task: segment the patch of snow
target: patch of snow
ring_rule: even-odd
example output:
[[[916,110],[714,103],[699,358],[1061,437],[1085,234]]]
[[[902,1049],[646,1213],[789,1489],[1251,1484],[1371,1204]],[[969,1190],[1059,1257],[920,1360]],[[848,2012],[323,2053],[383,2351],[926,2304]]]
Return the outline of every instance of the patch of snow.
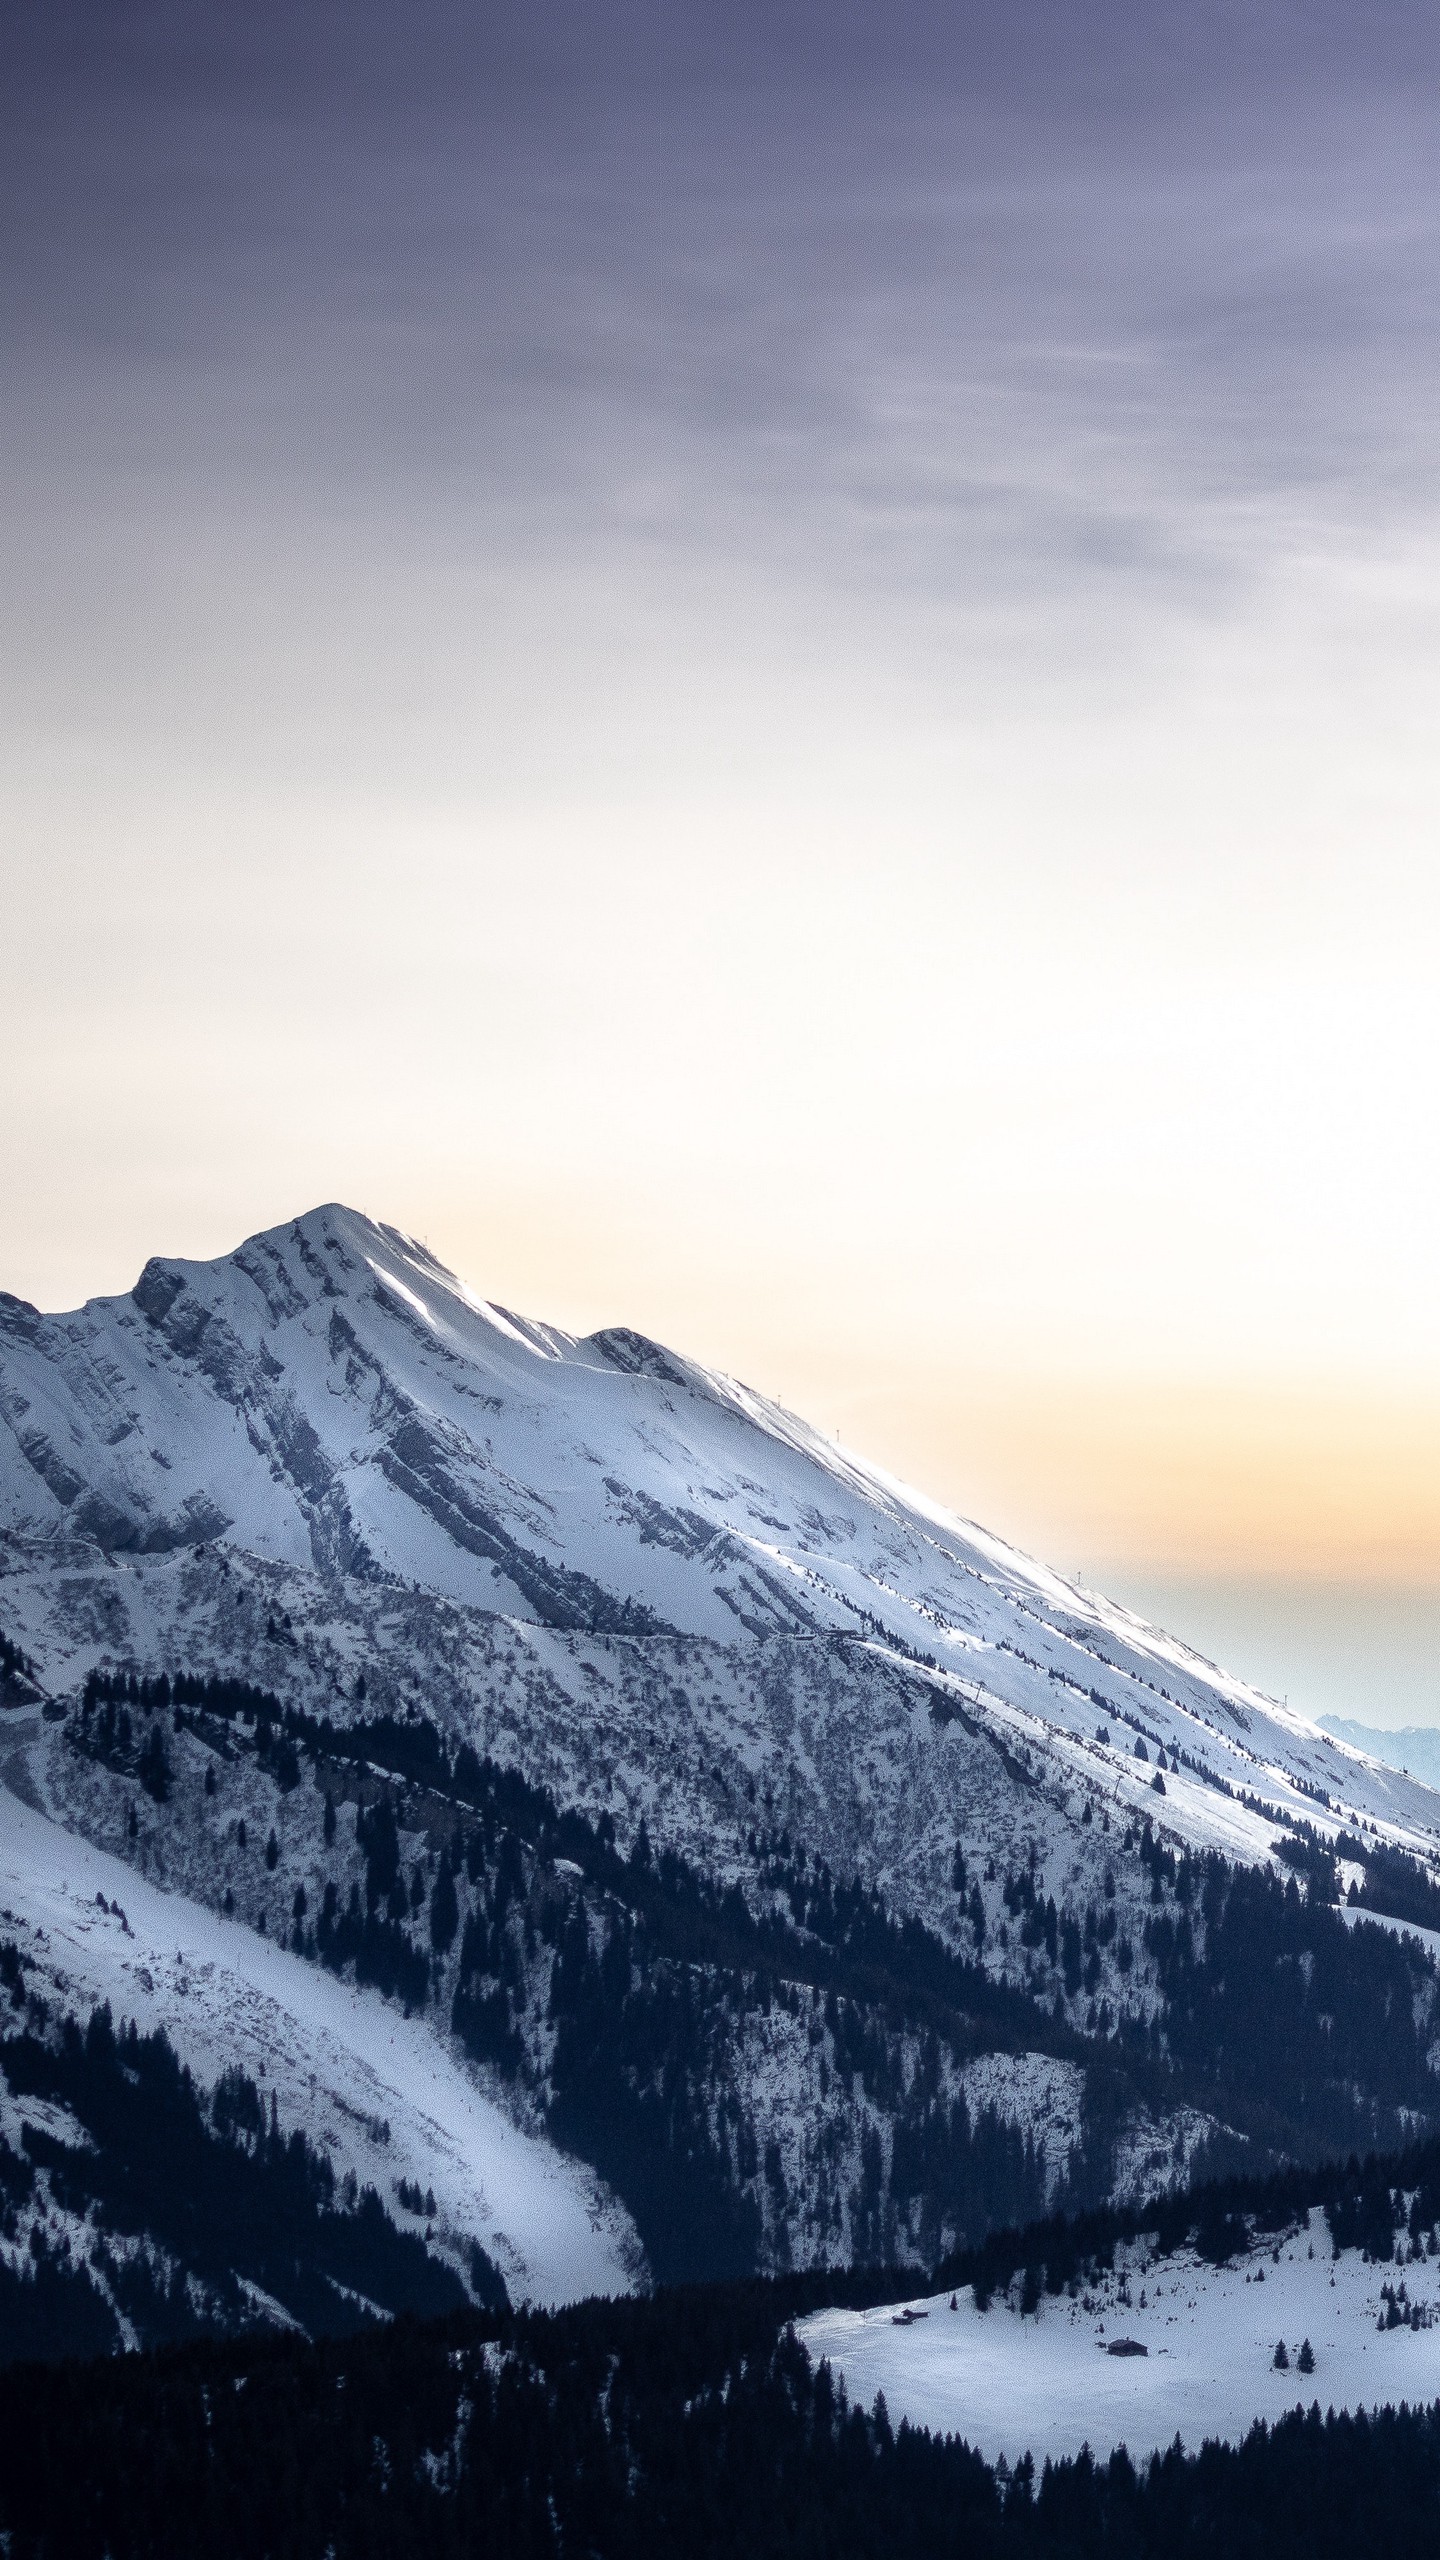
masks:
[[[908,2307],[929,2317],[897,2322],[898,2304],[858,2312],[831,2308],[796,2324],[812,2359],[828,2358],[853,2403],[868,2407],[882,2390],[891,2420],[963,2437],[990,2460],[1074,2456],[1086,2444],[1100,2460],[1121,2443],[1137,2461],[1180,2438],[1191,2451],[1208,2439],[1238,2442],[1258,2417],[1271,2422],[1299,2404],[1342,2410],[1440,2399],[1440,2260],[1398,2267],[1369,2264],[1353,2249],[1335,2260],[1324,2216],[1280,2243],[1278,2265],[1267,2247],[1217,2269],[1187,2251],[1160,2258],[1143,2245],[1117,2254],[1116,2272],[1077,2299],[1043,2294],[1038,2313],[1021,2316],[1018,2283],[979,2313],[972,2291],[915,2298]],[[1382,2284],[1401,2283],[1435,2325],[1380,2330]],[[1297,2371],[1298,2351],[1308,2338],[1315,2358],[1312,2375]],[[1122,2337],[1145,2347],[1144,2356],[1105,2352]],[[1274,2350],[1283,2339],[1289,2364],[1277,2371]]]

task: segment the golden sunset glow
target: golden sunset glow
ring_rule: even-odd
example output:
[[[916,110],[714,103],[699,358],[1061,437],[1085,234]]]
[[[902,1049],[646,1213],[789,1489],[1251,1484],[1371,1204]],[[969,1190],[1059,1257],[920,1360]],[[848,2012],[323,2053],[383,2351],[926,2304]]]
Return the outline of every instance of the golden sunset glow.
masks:
[[[318,106],[303,142],[177,101],[122,217],[64,198],[64,260],[44,224],[72,100],[39,108],[29,259],[36,334],[17,342],[5,450],[3,1284],[50,1307],[130,1285],[149,1252],[220,1253],[244,1233],[336,1196],[427,1235],[477,1288],[577,1327],[625,1320],[751,1377],[931,1490],[1064,1560],[1412,1584],[1440,1576],[1436,977],[1440,531],[1423,431],[1435,358],[1406,284],[1433,188],[1425,151],[1379,90],[1356,103],[1337,159],[1322,98],[1224,144],[1179,95],[1101,166],[1062,97],[999,121],[966,87],[797,86],[780,59],[624,105],[572,133],[552,99],[475,89],[480,147],[449,151],[428,95],[357,141]],[[415,218],[375,250],[369,215],[382,168]],[[213,150],[235,203],[185,210]]]

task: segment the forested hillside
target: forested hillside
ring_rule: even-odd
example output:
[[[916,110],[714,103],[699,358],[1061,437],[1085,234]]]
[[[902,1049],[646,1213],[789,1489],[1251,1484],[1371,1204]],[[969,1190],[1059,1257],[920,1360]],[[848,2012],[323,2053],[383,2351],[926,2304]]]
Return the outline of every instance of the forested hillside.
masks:
[[[1149,1821],[1111,1835],[1116,1867],[1144,1879],[1144,1899],[1122,1901],[1110,1866],[1084,1908],[1058,1901],[1030,1863],[988,1880],[1028,1971],[1023,1988],[985,1969],[986,1905],[961,1845],[952,1852],[950,1938],[895,1913],[879,1889],[839,1877],[772,1821],[747,1826],[743,1870],[723,1885],[639,1828],[624,1851],[609,1815],[591,1816],[444,1735],[420,1712],[317,1717],[251,1685],[182,1671],[93,1675],[65,1734],[89,1789],[90,1829],[136,1856],[153,1843],[177,1878],[305,1957],[427,2016],[563,2145],[593,2166],[629,2207],[658,2280],[728,2277],[794,2265],[906,2263],[919,2267],[999,2226],[1233,2162],[1370,2148],[1434,2117],[1437,2087],[1427,2059],[1436,1982],[1418,1943],[1347,1919],[1303,1840],[1303,1871],[1240,1868],[1165,1846]]]
[[[254,2328],[295,2325],[310,2334],[347,2330],[404,2311],[433,2314],[467,2301],[504,2302],[504,2281],[478,2248],[470,2254],[469,2287],[425,2246],[423,2198],[402,2199],[398,2221],[375,2190],[338,2182],[330,2162],[243,2071],[231,2069],[207,2092],[197,2087],[162,2032],[142,2035],[101,2006],[85,2017],[56,2013],[28,1983],[18,1947],[0,1941],[0,1983],[8,1997],[9,2032],[0,2027],[0,2077],[6,2102],[0,2159],[0,2360],[92,2353]]]
[[[969,2560],[1211,2560],[1219,2552],[1267,2560],[1349,2560],[1367,2549],[1429,2550],[1440,2530],[1440,2410],[1336,2414],[1305,2406],[1236,2447],[1175,2448],[1137,2466],[1121,2448],[1056,2463],[989,2466],[958,2437],[941,2439],[848,2403],[827,2364],[814,2365],[787,2325],[784,2288],[668,2293],[648,2302],[587,2305],[553,2316],[465,2314],[435,2328],[406,2323],[341,2342],[208,2345],[93,2367],[25,2368],[0,2376],[0,2529],[15,2560],[178,2560],[202,2549],[218,2560],[352,2560],[483,2551],[498,2560],[549,2560],[576,2549],[619,2560],[678,2550],[724,2560],[862,2560],[896,2549]]]
[[[604,2274],[579,2244],[543,2285],[713,2277],[832,2263],[926,2265],[1018,2215],[1138,2195],[1210,2168],[1391,2143],[1437,2120],[1440,1991],[1427,1930],[1440,1902],[1440,1798],[1340,1745],[1155,1629],[881,1475],[763,1397],[622,1327],[579,1340],[479,1300],[411,1239],[333,1206],[257,1237],[213,1265],[151,1262],[130,1294],[54,1318],[0,1296],[0,1559],[6,1783],[32,1811],[159,1887],[409,2016],[443,2072],[494,2109],[568,2178],[572,2229],[608,2227]],[[193,2011],[168,1974],[163,2021],[181,2059]],[[550,2216],[529,2219],[529,2285]]]

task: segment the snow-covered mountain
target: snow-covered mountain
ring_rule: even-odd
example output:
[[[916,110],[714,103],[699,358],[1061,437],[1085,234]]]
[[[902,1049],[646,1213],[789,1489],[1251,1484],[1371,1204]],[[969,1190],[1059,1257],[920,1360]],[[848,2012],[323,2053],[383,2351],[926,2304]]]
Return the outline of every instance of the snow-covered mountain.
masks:
[[[1415,1776],[1432,1788],[1440,1784],[1440,1728],[1429,1726],[1410,1726],[1394,1729],[1376,1727],[1338,1716],[1318,1718],[1320,1729],[1332,1733],[1348,1747],[1385,1765]]]
[[[208,1264],[152,1260],[129,1295],[54,1317],[0,1296],[0,1774],[30,1808],[174,1893],[348,1972],[369,1911],[369,1979],[425,2006],[424,2034],[535,2138],[565,2133],[640,2212],[653,2182],[622,2145],[579,2022],[609,1998],[641,2134],[743,2198],[717,2262],[930,2252],[984,2215],[1172,2176],[1220,2133],[1281,2150],[1429,2117],[1440,1995],[1423,1940],[1400,1947],[1327,1898],[1354,1885],[1375,1909],[1428,1920],[1440,1797],[1223,1674],[1188,1648],[939,1508],[738,1384],[624,1329],[577,1339],[476,1298],[412,1239],[331,1206]],[[1222,1866],[1285,1878],[1244,1925],[1279,1931],[1265,1965],[1304,2012],[1313,2059],[1277,2081],[1294,2021],[1242,2018]],[[125,1680],[247,1683],[251,1703],[164,1713]],[[653,1947],[684,1974],[684,2051],[660,2015]],[[764,1999],[751,1996],[759,1958],[736,1920],[770,1930]],[[278,1751],[252,1693],[271,1693],[291,1724]],[[482,1760],[545,1793],[503,1801]],[[558,1855],[566,1808],[591,1826]]]
[[[331,1702],[366,1677],[370,1699],[422,1700],[445,1724],[571,1794],[607,1785],[618,1816],[723,1853],[755,1790],[835,1862],[859,1862],[917,1911],[942,1908],[957,1830],[999,1845],[1035,1819],[1037,1793],[1056,1814],[1088,1796],[1231,1854],[1265,1854],[1275,1822],[1239,1801],[1246,1790],[1307,1819],[1329,1804],[1420,1845],[1434,1837],[1440,1804],[1429,1790],[1354,1752],[1151,1629],[852,1457],[764,1398],[622,1329],[578,1340],[477,1299],[415,1242],[340,1208],[323,1208],[208,1265],[152,1260],[129,1295],[55,1317],[0,1296],[0,1618],[55,1696],[74,1691],[94,1663],[228,1666]],[[1151,1792],[1164,1753],[1164,1812]]]

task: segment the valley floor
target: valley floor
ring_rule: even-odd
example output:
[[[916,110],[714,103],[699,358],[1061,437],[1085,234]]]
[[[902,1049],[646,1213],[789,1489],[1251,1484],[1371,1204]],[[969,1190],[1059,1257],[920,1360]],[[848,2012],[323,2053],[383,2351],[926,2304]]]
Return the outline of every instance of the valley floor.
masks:
[[[1367,2263],[1357,2249],[1334,2259],[1324,2214],[1316,2211],[1307,2230],[1281,2241],[1278,2265],[1267,2248],[1218,2269],[1185,2252],[1158,2259],[1145,2243],[1117,2255],[1115,2272],[1075,2299],[1044,2296],[1037,2314],[1020,2316],[1017,2285],[980,2314],[967,2287],[951,2311],[949,2294],[863,2311],[828,2309],[798,2324],[812,2358],[828,2358],[854,2404],[869,2408],[882,2390],[891,2420],[963,2437],[991,2460],[1074,2456],[1085,2444],[1100,2459],[1122,2442],[1137,2461],[1179,2437],[1192,2452],[1206,2439],[1239,2441],[1257,2418],[1272,2421],[1300,2404],[1342,2411],[1440,2398],[1440,2259],[1401,2268]],[[1408,2301],[1437,2325],[1379,2330],[1385,2284],[1397,2293],[1403,2282]],[[1114,2356],[1104,2348],[1120,2337],[1145,2345],[1146,2356]],[[1297,2350],[1308,2337],[1316,2360],[1313,2375],[1296,2371]],[[1274,2369],[1276,2343],[1285,2340],[1289,2369]],[[904,2307],[929,2316],[901,2323]]]

